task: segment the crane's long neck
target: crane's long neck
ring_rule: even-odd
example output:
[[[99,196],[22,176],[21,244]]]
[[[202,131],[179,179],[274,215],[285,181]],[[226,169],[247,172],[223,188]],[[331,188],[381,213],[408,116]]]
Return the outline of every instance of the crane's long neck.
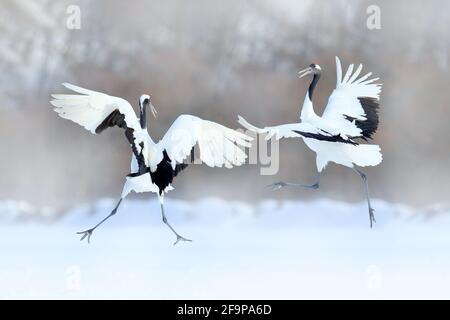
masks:
[[[140,104],[140,118],[139,120],[141,129],[144,130],[145,134],[144,133],[145,138],[144,140],[144,144],[148,146],[151,145],[155,145],[154,141],[152,139],[148,133],[147,126],[146,110],[148,106],[148,104]]]
[[[309,87],[308,92],[305,98],[301,113],[301,117],[300,117],[303,122],[307,122],[308,120],[312,120],[312,118],[318,117],[314,111],[313,106],[312,100],[313,102],[313,96],[315,88],[319,80],[321,75],[320,74],[314,74],[313,79]]]
[[[146,112],[146,106],[144,105],[140,105],[140,125],[142,129],[147,129]]]
[[[313,94],[316,86],[319,80],[321,75],[319,74],[314,74],[313,79],[309,87],[308,91],[308,95],[310,100],[313,101]]]

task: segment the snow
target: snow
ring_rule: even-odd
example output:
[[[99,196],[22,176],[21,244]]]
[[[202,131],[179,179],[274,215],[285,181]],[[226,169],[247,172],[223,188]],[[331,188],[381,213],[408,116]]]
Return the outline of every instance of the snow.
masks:
[[[126,200],[116,216],[94,233],[91,244],[80,242],[76,232],[90,227],[107,214],[115,204],[114,199],[103,199],[93,203],[78,206],[56,221],[54,210],[36,208],[26,203],[9,201],[0,203],[0,298],[48,298],[68,299],[91,298],[224,299],[273,299],[354,298],[358,299],[405,298],[450,298],[450,246],[448,205],[434,206],[448,211],[428,218],[405,205],[387,203],[380,200],[373,201],[378,223],[370,230],[367,210],[364,202],[353,204],[327,200],[320,200],[309,202],[268,200],[254,204],[211,198],[191,202],[167,198],[166,211],[169,220],[179,233],[194,240],[190,243],[172,244],[175,238],[167,227],[162,224],[157,201]],[[42,214],[45,219],[29,219],[33,212],[37,215]]]

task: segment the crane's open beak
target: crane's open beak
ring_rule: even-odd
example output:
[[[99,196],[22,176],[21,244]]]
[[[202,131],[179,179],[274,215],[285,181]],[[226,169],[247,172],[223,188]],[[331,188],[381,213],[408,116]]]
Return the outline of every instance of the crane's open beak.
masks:
[[[302,70],[298,72],[299,78],[302,78],[312,73],[313,71],[311,67],[309,67],[307,68]]]
[[[157,113],[156,109],[152,103],[150,101],[150,108],[152,113],[155,118],[157,117]]]

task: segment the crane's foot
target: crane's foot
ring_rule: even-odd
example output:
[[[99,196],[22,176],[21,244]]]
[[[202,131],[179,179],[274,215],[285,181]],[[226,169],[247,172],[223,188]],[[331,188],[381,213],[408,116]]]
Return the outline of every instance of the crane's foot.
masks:
[[[82,235],[81,239],[79,240],[81,241],[85,239],[86,237],[89,244],[90,243],[90,239],[94,230],[96,229],[94,228],[92,229],[90,229],[85,231],[77,232],[77,234]]]
[[[273,191],[275,191],[283,188],[288,186],[288,184],[284,182],[276,182],[278,183],[271,184],[266,187],[270,189]]]
[[[271,184],[266,187],[270,188],[273,191],[278,190],[285,187],[301,187],[316,190],[319,188],[319,184],[317,181],[315,184],[311,185],[305,185],[293,183],[281,182],[276,182],[278,183]]]
[[[373,226],[373,223],[376,223],[375,216],[374,214],[375,210],[371,207],[369,207],[369,212],[370,224],[370,228],[374,227]]]
[[[185,238],[177,234],[176,233],[177,238],[173,245],[175,246],[177,243],[181,241],[192,242],[192,240]]]
[[[312,185],[305,185],[301,187],[312,189],[315,190],[319,189],[319,183],[316,183]]]
[[[161,206],[162,220],[164,224],[166,224],[173,233],[177,238],[173,245],[175,246],[177,243],[181,241],[192,242],[192,240],[186,238],[179,235],[175,230],[169,223],[165,215],[164,211],[164,207],[162,203],[161,202]]]

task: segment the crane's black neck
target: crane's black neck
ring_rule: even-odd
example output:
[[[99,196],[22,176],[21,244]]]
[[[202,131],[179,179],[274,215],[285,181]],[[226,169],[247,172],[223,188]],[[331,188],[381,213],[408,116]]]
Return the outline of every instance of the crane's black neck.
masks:
[[[313,79],[310,85],[308,90],[309,98],[312,102],[313,96],[313,94],[316,86],[321,76],[321,74],[319,73],[314,73]]]
[[[145,103],[141,105],[140,106],[140,124],[142,129],[146,129],[147,125],[146,124],[146,105]]]

